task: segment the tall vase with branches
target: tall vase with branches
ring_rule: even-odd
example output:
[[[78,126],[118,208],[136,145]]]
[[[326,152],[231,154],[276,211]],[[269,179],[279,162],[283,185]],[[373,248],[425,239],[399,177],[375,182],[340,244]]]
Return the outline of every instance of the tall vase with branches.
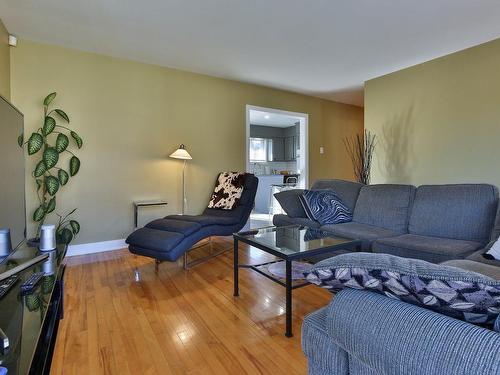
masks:
[[[365,129],[363,135],[357,134],[356,136],[343,138],[343,142],[352,162],[355,176],[358,182],[365,184],[370,184],[370,177],[372,159],[376,143],[376,135]]]
[[[68,125],[70,121],[69,117],[61,108],[50,109],[51,105],[57,94],[53,92],[46,96],[43,102],[43,125],[30,135],[27,141],[24,140],[24,134],[20,135],[18,139],[19,146],[26,146],[28,155],[33,156],[38,155],[39,159],[32,174],[35,182],[39,204],[32,216],[33,221],[37,223],[37,227],[35,240],[39,238],[41,227],[44,223],[48,215],[56,210],[56,195],[62,186],[66,185],[70,179],[76,175],[80,168],[80,160],[70,148],[72,142],[79,150],[83,145],[83,140],[77,133],[66,126],[62,125],[56,121],[62,121]],[[77,221],[68,218],[76,209],[64,216],[59,215],[59,222],[56,231],[59,242],[68,243],[80,232],[80,225]],[[66,168],[61,165],[64,153],[70,157]]]

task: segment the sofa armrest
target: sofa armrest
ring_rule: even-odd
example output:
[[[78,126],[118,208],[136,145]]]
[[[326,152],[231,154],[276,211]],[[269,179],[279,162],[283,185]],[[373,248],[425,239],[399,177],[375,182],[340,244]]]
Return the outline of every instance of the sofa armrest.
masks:
[[[500,375],[500,334],[444,315],[377,294],[361,290],[345,289],[334,297],[328,308],[326,321],[328,333],[336,343],[350,354],[378,373],[388,374],[423,375],[467,375],[478,374],[489,375]]]

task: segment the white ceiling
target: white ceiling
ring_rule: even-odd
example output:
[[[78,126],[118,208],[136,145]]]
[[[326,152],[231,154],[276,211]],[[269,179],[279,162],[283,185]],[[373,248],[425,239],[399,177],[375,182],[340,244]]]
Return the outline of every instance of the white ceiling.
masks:
[[[280,127],[284,128],[292,126],[296,123],[300,121],[300,118],[288,115],[267,112],[256,110],[249,110],[249,116],[250,124],[274,127]]]
[[[0,15],[9,31],[22,38],[120,57],[299,92],[358,105],[363,103],[363,81],[500,37],[500,0],[246,0],[0,0]]]

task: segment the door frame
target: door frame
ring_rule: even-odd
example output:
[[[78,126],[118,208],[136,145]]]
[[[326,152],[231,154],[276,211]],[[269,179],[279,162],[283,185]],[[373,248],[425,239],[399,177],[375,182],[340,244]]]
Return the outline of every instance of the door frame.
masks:
[[[309,157],[308,142],[309,138],[308,131],[308,114],[277,109],[246,104],[246,121],[245,144],[245,162],[246,171],[250,171],[249,153],[250,141],[250,111],[254,110],[296,117],[299,122],[300,151],[300,155],[297,162],[297,166],[300,171],[299,187],[304,188],[309,187]]]

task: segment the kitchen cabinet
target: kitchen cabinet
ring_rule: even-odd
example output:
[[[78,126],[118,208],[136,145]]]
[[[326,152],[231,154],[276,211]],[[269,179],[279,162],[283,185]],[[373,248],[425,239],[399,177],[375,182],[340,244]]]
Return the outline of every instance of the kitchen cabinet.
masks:
[[[287,161],[296,161],[297,155],[297,150],[299,147],[299,137],[295,136],[289,136],[291,137],[286,137],[284,140],[285,144],[284,149],[284,160]]]
[[[271,139],[273,143],[272,150],[273,161],[285,161],[285,143],[284,138],[280,137],[275,137]]]

